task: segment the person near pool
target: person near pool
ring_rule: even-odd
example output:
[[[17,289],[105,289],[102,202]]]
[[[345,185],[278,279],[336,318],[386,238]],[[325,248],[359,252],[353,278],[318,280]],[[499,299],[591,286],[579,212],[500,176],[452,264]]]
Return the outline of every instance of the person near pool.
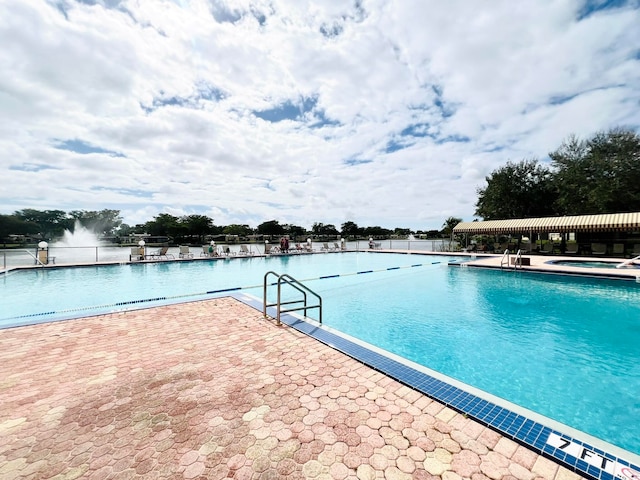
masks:
[[[286,237],[282,237],[280,240],[280,249],[282,253],[287,253],[289,249],[289,245],[288,238]]]

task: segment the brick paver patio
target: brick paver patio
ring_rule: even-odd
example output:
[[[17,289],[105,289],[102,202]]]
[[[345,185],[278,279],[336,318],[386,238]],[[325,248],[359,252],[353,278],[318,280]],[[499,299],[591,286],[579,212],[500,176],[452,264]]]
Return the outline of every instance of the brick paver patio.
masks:
[[[0,479],[169,479],[274,479],[278,478],[391,479],[579,479],[574,473],[344,355],[292,329],[264,320],[258,311],[232,297],[11,329],[0,330]]]

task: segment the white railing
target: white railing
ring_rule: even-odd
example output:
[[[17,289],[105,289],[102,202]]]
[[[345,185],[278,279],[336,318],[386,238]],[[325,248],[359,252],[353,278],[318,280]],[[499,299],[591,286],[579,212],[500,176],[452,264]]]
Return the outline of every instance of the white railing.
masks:
[[[505,263],[506,263],[508,269],[509,265],[510,253],[509,249],[506,249],[503,254],[502,259],[501,257],[501,261],[500,265],[502,269]]]
[[[635,265],[635,263],[637,260],[640,264],[640,254],[639,256],[624,261],[617,265],[616,264],[616,268],[622,268]]]
[[[518,250],[518,251],[514,260],[514,270],[516,270],[519,264],[522,269],[522,250]]]

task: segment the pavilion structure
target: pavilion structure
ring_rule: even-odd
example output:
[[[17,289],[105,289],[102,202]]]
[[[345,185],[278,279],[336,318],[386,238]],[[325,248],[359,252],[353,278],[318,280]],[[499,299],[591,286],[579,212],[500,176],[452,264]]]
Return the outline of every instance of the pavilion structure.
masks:
[[[502,246],[506,243],[513,245],[517,242],[518,247],[527,237],[531,251],[540,251],[551,242],[551,248],[544,248],[545,253],[550,253],[556,250],[564,254],[568,244],[575,248],[571,253],[589,254],[593,253],[617,256],[635,256],[640,254],[640,212],[630,212],[628,213],[528,218],[462,222],[454,227],[453,233],[457,235],[464,234],[467,240],[472,236],[483,236],[494,237],[495,244]],[[593,251],[596,244],[597,252]]]

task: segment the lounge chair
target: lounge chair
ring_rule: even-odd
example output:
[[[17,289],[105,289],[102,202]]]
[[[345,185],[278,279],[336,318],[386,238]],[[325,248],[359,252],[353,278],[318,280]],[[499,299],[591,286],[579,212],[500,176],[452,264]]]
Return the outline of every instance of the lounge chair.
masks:
[[[169,253],[168,252],[169,247],[167,246],[162,246],[158,251],[151,253],[153,254],[148,255],[149,258],[154,259],[161,259],[163,258],[168,260],[170,258],[175,259],[174,255]]]
[[[193,258],[193,254],[190,251],[190,247],[188,246],[180,246],[179,249],[179,258]]]
[[[143,260],[144,258],[144,253],[141,254],[141,247],[131,247],[130,260],[130,261],[139,260]],[[142,252],[144,252],[144,250],[142,247]]]
[[[503,243],[494,245],[494,253],[496,253],[503,254],[506,249],[508,248],[508,244],[507,242],[503,242]]]
[[[336,242],[332,243],[334,244],[334,250],[337,251],[342,250],[342,246]]]
[[[253,251],[250,251],[247,247],[247,246],[243,244],[240,246],[240,250],[238,254],[238,255],[243,256],[249,256],[253,255]]]
[[[613,246],[612,250],[612,254],[615,256],[623,256],[624,258],[625,252],[625,245],[622,243],[614,243]]]
[[[202,253],[201,251],[200,256],[211,257],[217,257],[218,255],[217,247],[213,246],[204,245],[202,248]]]
[[[265,244],[265,250],[264,254],[266,255],[275,254],[280,252],[280,250],[278,246],[269,244]]]
[[[567,243],[565,251],[566,254],[577,254],[579,249],[579,247],[578,243],[572,242],[571,243]]]
[[[321,250],[321,251],[328,252],[334,249],[328,246],[330,245],[326,242],[324,242],[322,247]]]
[[[543,254],[551,254],[553,253],[553,249],[554,247],[552,242],[547,242],[543,244],[540,250],[540,253]]]
[[[287,253],[292,254],[299,254],[303,251],[298,247],[298,244],[293,244],[291,245],[290,245],[288,250]]]
[[[605,255],[607,251],[607,248],[606,244],[602,243],[592,243],[591,246],[591,253],[595,255]]]

